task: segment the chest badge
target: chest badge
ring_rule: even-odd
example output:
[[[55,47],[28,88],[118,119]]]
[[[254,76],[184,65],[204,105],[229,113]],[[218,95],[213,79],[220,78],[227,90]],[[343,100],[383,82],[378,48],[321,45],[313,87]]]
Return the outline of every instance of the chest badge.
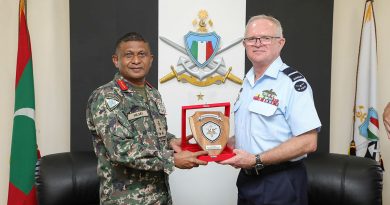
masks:
[[[269,90],[263,90],[262,93],[257,95],[253,97],[253,99],[259,101],[274,105],[274,106],[278,106],[279,104],[279,99],[277,99],[277,94],[271,89]]]

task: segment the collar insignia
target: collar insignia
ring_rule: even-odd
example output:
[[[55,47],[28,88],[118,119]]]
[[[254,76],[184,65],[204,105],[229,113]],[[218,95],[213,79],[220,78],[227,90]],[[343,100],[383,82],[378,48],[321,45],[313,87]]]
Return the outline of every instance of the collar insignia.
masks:
[[[128,86],[126,84],[123,80],[118,79],[117,81],[116,81],[121,90],[124,91],[128,90]]]

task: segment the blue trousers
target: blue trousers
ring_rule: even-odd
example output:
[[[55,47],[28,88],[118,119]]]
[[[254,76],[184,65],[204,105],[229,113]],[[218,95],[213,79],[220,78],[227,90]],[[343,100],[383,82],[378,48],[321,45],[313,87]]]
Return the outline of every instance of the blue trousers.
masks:
[[[300,163],[292,167],[288,167],[287,169],[262,175],[246,175],[242,169],[240,172],[236,183],[238,190],[238,205],[308,205],[307,188],[307,178],[306,169],[303,163]]]

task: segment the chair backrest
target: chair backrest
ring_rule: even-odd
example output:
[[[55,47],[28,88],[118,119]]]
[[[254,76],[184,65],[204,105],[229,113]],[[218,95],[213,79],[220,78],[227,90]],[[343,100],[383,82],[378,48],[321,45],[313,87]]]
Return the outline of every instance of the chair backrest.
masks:
[[[96,172],[97,166],[97,159],[94,152],[67,152],[65,153],[61,153],[44,156],[40,159],[40,166],[36,178],[39,205],[82,205],[99,205],[99,179]]]
[[[309,204],[314,205],[382,205],[383,172],[379,165],[376,161],[370,159],[337,154],[313,154],[304,160],[308,175],[309,191],[308,189]],[[99,179],[96,172],[97,166],[97,158],[93,152],[67,152],[63,153],[53,154],[42,157],[40,161],[40,167],[36,176],[38,199],[40,205],[90,205],[99,204]]]
[[[382,203],[383,172],[379,164],[375,161],[367,158],[357,157],[339,154],[314,154],[305,159],[305,164],[307,169],[309,185],[309,204],[322,205],[381,205]]]

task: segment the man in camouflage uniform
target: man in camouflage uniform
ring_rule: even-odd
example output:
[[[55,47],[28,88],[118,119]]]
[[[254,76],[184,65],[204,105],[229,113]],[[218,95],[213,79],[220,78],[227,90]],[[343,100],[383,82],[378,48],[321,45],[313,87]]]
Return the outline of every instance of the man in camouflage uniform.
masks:
[[[87,113],[87,123],[93,137],[93,146],[98,159],[98,174],[101,179],[100,188],[100,198],[101,204],[113,204],[117,205],[126,204],[172,204],[168,181],[168,176],[175,167],[187,169],[208,163],[197,159],[201,155],[208,154],[204,151],[194,153],[180,150],[180,141],[167,131],[166,111],[158,90],[146,83],[145,78],[150,69],[153,59],[148,42],[138,33],[128,33],[117,41],[115,53],[112,57],[113,63],[119,70],[112,81],[96,89],[91,95],[88,101]]]

